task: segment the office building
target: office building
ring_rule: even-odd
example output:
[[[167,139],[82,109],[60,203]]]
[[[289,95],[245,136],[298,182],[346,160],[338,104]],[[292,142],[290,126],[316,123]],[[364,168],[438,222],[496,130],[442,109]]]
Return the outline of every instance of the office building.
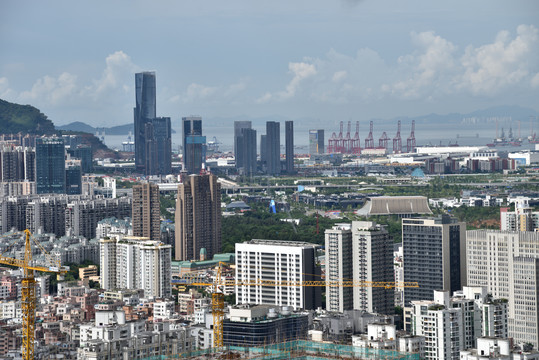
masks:
[[[270,121],[266,123],[266,154],[265,152],[267,175],[278,175],[281,173],[280,150],[280,124],[281,123],[277,122]]]
[[[240,171],[242,173],[247,176],[251,176],[256,173],[257,165],[257,134],[256,130],[245,128],[241,128],[241,135],[235,138],[238,151],[236,158],[236,166]]]
[[[161,242],[138,237],[127,237],[118,236],[109,238],[100,239],[100,277],[102,282],[101,286],[106,290],[127,289],[143,289],[145,297],[166,298],[171,296],[171,259],[172,247]]]
[[[225,346],[243,346],[247,347],[268,345],[287,342],[298,339],[306,339],[309,325],[309,318],[307,314],[291,312],[287,307],[280,308],[276,306],[258,305],[237,305],[230,308],[230,318],[223,321],[223,341]]]
[[[237,168],[242,167],[237,165],[241,164],[241,160],[239,162],[238,160],[239,156],[241,158],[241,155],[239,155],[240,151],[240,147],[238,145],[238,138],[242,136],[242,129],[252,129],[252,122],[250,121],[234,121],[234,153],[236,160],[236,164]]]
[[[403,270],[405,282],[417,282],[420,287],[416,288],[409,287],[404,289],[404,306],[407,307],[413,300],[432,300],[434,290],[443,289],[452,292],[459,290],[466,285],[466,230],[465,223],[456,221],[448,216],[444,216],[440,218],[418,219],[402,219]]]
[[[466,240],[468,276],[467,276],[468,286],[486,286],[492,297],[508,299],[508,336],[512,338],[517,342],[531,343],[535,348],[539,347],[539,232],[481,230],[467,231]]]
[[[145,237],[151,240],[160,240],[160,206],[159,189],[158,185],[149,183],[145,183],[141,184],[133,185],[132,209],[133,235],[137,237]]]
[[[175,220],[175,260],[198,260],[201,249],[205,248],[207,258],[212,259],[213,255],[221,251],[221,200],[220,185],[217,181],[217,176],[210,174],[202,174],[200,175],[191,175],[186,178],[183,183],[178,186],[178,193],[176,205]]]
[[[156,117],[156,77],[155,72],[143,72],[135,74],[135,84],[136,106],[134,109],[134,123],[135,157],[135,164],[137,172],[146,173],[145,168],[145,164],[146,154],[145,149],[146,145],[145,124]]]
[[[354,221],[352,224],[352,249],[353,279],[357,281],[368,282],[394,282],[393,265],[393,241],[384,227],[373,222],[365,221]],[[394,314],[394,290],[381,287],[365,287],[353,287],[354,309],[360,310],[371,313]]]
[[[75,147],[65,148],[72,159],[77,159],[81,161],[81,169],[82,173],[86,173],[87,174],[93,172],[93,156],[91,146],[79,145]]]
[[[325,152],[324,139],[324,130],[309,130],[309,154],[312,155],[318,154],[322,154]]]
[[[260,138],[260,155],[261,163],[262,163],[264,167],[266,167],[267,159],[267,136],[265,135],[261,135]]]
[[[294,127],[293,121],[285,121],[285,139],[286,171],[287,174],[294,174]]]
[[[338,282],[344,279],[352,279],[353,274],[352,257],[352,233],[350,224],[338,224],[325,231],[325,271],[327,283]],[[342,312],[353,309],[353,288],[349,287],[335,286],[326,285],[326,309],[329,311]]]
[[[276,281],[300,282],[315,280],[320,280],[320,268],[316,265],[315,258],[318,245],[294,241],[266,240],[252,240],[242,243],[236,243],[236,278],[237,282],[261,280]],[[236,304],[257,304],[289,306],[295,309],[317,309],[321,304],[321,292],[319,287],[289,286],[278,285],[274,286],[240,286],[236,285]]]
[[[206,137],[202,135],[202,118],[199,116],[182,117],[183,157],[184,170],[189,174],[199,174],[205,163],[206,155]]]
[[[160,117],[149,120],[145,125],[145,175],[166,175],[172,173],[171,162],[171,125],[169,117]]]
[[[65,179],[65,152],[63,139],[59,138],[38,138],[36,141],[36,190],[38,194],[53,193],[62,194],[66,192]]]
[[[35,152],[33,148],[5,145],[0,145],[0,182],[25,182],[23,181],[31,182],[35,181]]]
[[[72,159],[67,165],[65,170],[66,186],[66,194],[71,195],[76,195],[82,193],[82,173],[80,163],[82,162],[79,160],[74,161]]]

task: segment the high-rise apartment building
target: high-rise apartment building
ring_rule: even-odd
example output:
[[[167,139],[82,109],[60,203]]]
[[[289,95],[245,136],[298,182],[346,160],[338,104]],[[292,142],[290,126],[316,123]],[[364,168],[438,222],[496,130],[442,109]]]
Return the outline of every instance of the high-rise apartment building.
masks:
[[[403,268],[405,282],[418,282],[419,288],[404,288],[404,307],[408,306],[413,300],[433,300],[433,291],[443,289],[452,292],[459,290],[466,285],[466,230],[465,223],[456,221],[448,216],[444,216],[440,218],[420,219],[416,218],[402,219]]]
[[[355,221],[350,224],[338,224],[325,232],[326,265],[326,281],[340,281],[352,279],[356,281],[367,282],[393,282],[393,242],[385,228],[373,222],[363,221]],[[341,311],[355,309],[373,313],[394,314],[394,293],[392,289],[368,287],[336,287],[326,286],[326,309],[333,311]]]
[[[166,245],[158,241],[135,237],[117,237],[100,239],[100,274],[102,281],[101,287],[106,290],[129,289],[144,289],[144,297],[166,298],[171,296],[171,245]]]
[[[155,72],[143,72],[135,74],[136,106],[134,109],[134,120],[135,160],[136,170],[147,175],[165,175],[171,173],[171,129],[170,118],[166,117],[156,117],[156,79]]]
[[[324,130],[309,130],[309,154],[311,155],[318,154],[322,154],[325,152],[324,141]]]
[[[65,152],[64,143],[62,138],[38,138],[36,141],[36,190],[38,194],[51,193],[65,193],[66,189],[65,170]]]
[[[202,118],[199,116],[182,117],[183,153],[183,159],[184,169],[189,174],[196,174],[200,173],[206,158],[206,137],[202,135]]]
[[[535,348],[539,347],[539,232],[481,230],[467,231],[466,241],[467,257],[467,280],[469,286],[486,286],[493,297],[507,299],[509,311],[508,318],[509,336],[517,342],[532,343]]]
[[[352,255],[352,233],[350,224],[338,224],[325,231],[325,245],[326,281],[327,283],[343,281],[343,279],[352,279],[353,274]],[[332,286],[326,285],[326,310],[331,311],[342,312],[353,309],[353,287]]]
[[[293,121],[285,121],[285,144],[286,166],[286,174],[294,174],[294,127]]]
[[[352,224],[352,251],[353,279],[366,282],[390,282],[394,281],[393,267],[393,241],[384,227],[373,222],[365,221],[354,221]],[[371,313],[394,314],[394,293],[393,289],[387,289],[380,287],[353,287],[354,309],[360,310]]]
[[[135,162],[137,172],[145,173],[145,164],[146,154],[145,149],[146,145],[145,124],[156,117],[156,79],[155,72],[144,72],[135,74],[135,84],[136,106],[134,109],[134,123],[135,157]]]
[[[160,240],[160,206],[159,189],[158,185],[150,183],[145,183],[141,184],[133,185],[132,209],[133,235],[137,237],[145,237],[151,240]]]
[[[217,181],[217,176],[210,174],[202,174],[200,175],[191,175],[186,178],[183,183],[178,186],[178,193],[176,205],[175,220],[175,259],[184,261],[199,259],[200,251],[203,247],[206,251],[206,257],[210,259],[217,253],[221,252],[221,202],[220,185]]]
[[[539,212],[534,211],[529,205],[528,200],[524,199],[515,203],[515,211],[510,212],[508,208],[500,208],[500,230],[507,231],[534,231],[539,228]]]
[[[267,163],[267,136],[265,135],[261,135],[260,138],[260,156],[261,162],[265,167]]]
[[[238,282],[246,281],[246,282],[259,280],[300,282],[320,279],[320,268],[316,266],[316,251],[317,245],[313,244],[294,241],[266,240],[253,240],[236,244],[236,278]],[[319,287],[295,286],[236,286],[236,304],[267,304],[283,306],[290,306],[296,309],[315,309],[320,306],[321,293]]]
[[[280,124],[281,123],[277,122],[270,121],[266,123],[266,166],[268,175],[278,175],[281,173],[280,152]]]
[[[35,181],[35,152],[33,148],[15,146],[3,145],[0,148],[0,182],[10,182]]]

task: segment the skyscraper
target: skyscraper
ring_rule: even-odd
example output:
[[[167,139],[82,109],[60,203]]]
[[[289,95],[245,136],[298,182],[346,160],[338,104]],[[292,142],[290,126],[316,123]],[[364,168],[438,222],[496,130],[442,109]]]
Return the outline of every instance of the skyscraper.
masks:
[[[36,190],[38,194],[49,193],[65,193],[66,189],[65,182],[65,151],[63,139],[59,138],[38,138],[36,141]]]
[[[403,268],[405,282],[418,282],[419,288],[404,288],[404,306],[409,306],[411,301],[420,300],[433,300],[433,290],[443,289],[452,293],[466,285],[466,228],[465,223],[456,221],[448,216],[444,216],[440,218],[420,219],[402,219]]]
[[[309,130],[309,151],[310,155],[318,154],[322,154],[325,152],[324,149],[324,130]]]
[[[286,166],[286,174],[294,174],[294,136],[293,121],[285,121],[285,144]]]
[[[160,208],[159,189],[158,185],[149,183],[133,185],[132,211],[133,235],[139,237],[146,237],[152,240],[160,240]]]
[[[202,166],[205,162],[206,154],[206,137],[202,135],[202,118],[198,116],[182,117],[183,152],[183,156],[184,170],[186,170],[188,174],[198,174],[202,168]]]
[[[237,145],[236,162],[236,168],[240,169],[243,174],[249,176],[253,175],[256,171],[257,165],[257,137],[256,130],[248,128],[242,128],[239,136],[235,138],[235,145]]]
[[[156,81],[155,72],[144,72],[135,74],[136,102],[136,106],[134,109],[134,118],[135,160],[136,170],[147,175],[165,175],[171,173],[171,131],[170,118],[166,117],[156,117]]]
[[[240,150],[238,146],[238,138],[242,136],[242,129],[251,129],[252,125],[251,121],[234,121],[234,153],[236,161],[236,167],[239,168],[243,166],[241,158]]]
[[[352,255],[352,234],[350,224],[338,224],[325,231],[325,248],[326,252],[325,256],[326,264],[326,283],[343,281],[343,279],[352,279],[353,274]],[[353,287],[331,286],[326,285],[326,309],[330,311],[342,312],[353,309]]]
[[[134,123],[135,157],[136,171],[143,173],[145,172],[145,149],[146,145],[145,124],[156,117],[156,79],[155,72],[144,72],[135,74],[136,106],[134,109]]]
[[[280,154],[280,124],[281,123],[277,122],[270,121],[266,123],[266,166],[268,175],[278,175],[281,173]]]
[[[183,183],[178,186],[178,193],[176,205],[175,222],[175,260],[198,260],[201,248],[206,249],[206,257],[210,259],[221,250],[221,202],[220,185],[217,181],[217,176],[210,174],[203,174],[201,175],[191,175],[186,178]]]
[[[261,135],[260,138],[260,154],[261,162],[263,166],[266,166],[267,158],[267,136],[265,135]]]

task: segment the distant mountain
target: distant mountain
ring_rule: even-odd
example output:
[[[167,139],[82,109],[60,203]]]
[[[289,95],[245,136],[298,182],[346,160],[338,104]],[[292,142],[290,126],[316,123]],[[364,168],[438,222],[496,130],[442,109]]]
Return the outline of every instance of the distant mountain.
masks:
[[[0,99],[0,133],[8,134],[23,133],[42,135],[54,134],[57,133],[53,123],[42,113],[35,107],[28,105],[22,105],[8,102]]]
[[[121,125],[110,127],[94,127],[82,122],[75,122],[68,124],[56,127],[61,130],[72,131],[81,131],[94,134],[98,131],[101,133],[103,132],[107,135],[127,135],[129,132],[134,133],[134,125],[133,123]],[[172,133],[176,133],[175,132],[172,128]]]

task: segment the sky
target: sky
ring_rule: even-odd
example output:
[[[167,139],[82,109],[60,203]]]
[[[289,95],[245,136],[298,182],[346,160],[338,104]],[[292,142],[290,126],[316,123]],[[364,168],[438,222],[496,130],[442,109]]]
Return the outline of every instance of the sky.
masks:
[[[175,119],[194,114],[209,118],[243,119],[280,117],[324,123],[329,122],[456,112],[464,113],[499,105],[517,105],[539,110],[539,0],[456,0],[448,1],[388,0],[296,0],[250,1],[246,0],[94,1],[55,1],[5,0],[0,3],[0,99],[36,106],[58,125],[79,121],[95,126],[122,125],[133,121],[134,93],[134,72],[152,70],[157,73],[157,114]]]

